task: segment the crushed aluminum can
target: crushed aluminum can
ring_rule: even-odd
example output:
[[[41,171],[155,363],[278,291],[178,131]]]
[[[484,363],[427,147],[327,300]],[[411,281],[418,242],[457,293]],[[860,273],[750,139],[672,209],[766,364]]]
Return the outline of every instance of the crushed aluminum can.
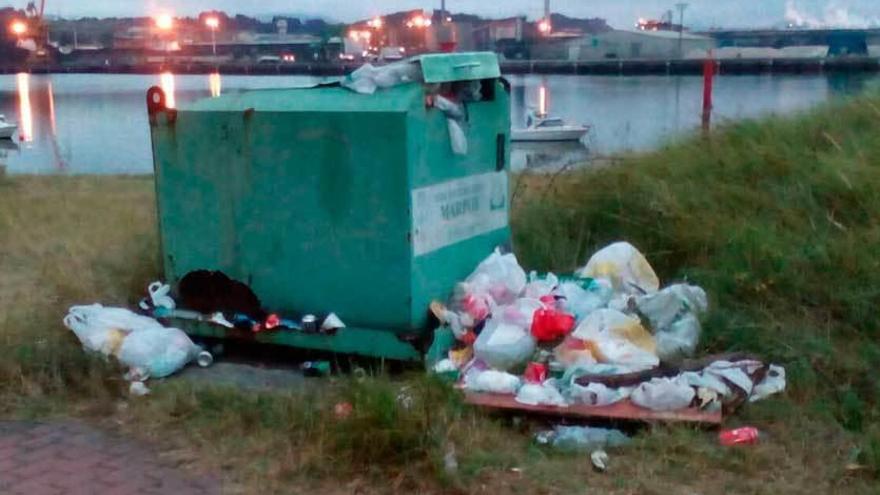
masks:
[[[307,333],[313,333],[317,331],[317,320],[316,315],[308,314],[303,316],[301,320],[302,324],[302,330]]]

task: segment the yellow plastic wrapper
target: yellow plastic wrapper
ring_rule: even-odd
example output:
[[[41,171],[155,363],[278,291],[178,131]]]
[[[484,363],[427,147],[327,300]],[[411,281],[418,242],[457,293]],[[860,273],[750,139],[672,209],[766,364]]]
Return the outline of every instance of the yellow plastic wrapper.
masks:
[[[645,293],[652,293],[659,290],[660,282],[656,274],[642,253],[632,245],[626,242],[619,242],[610,245],[597,252],[591,257],[586,266],[577,272],[578,276],[585,278],[604,279],[610,281],[615,291],[639,295]]]

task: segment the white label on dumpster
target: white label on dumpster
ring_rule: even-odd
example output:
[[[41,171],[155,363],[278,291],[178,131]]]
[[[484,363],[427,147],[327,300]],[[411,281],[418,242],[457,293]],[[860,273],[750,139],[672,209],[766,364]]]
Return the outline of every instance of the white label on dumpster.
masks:
[[[508,181],[506,172],[493,172],[450,181],[412,190],[413,224],[413,247],[415,256],[420,256],[470,238],[506,227],[508,223]]]

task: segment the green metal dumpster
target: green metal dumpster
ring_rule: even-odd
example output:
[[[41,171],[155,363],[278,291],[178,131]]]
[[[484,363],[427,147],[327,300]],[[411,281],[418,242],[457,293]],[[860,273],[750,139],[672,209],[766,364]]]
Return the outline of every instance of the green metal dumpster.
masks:
[[[336,313],[348,326],[331,336],[285,330],[249,335],[219,327],[192,323],[181,326],[194,336],[255,339],[262,342],[404,360],[418,360],[429,343],[428,306],[433,299],[446,300],[452,288],[497,246],[508,243],[509,86],[501,78],[496,56],[490,53],[428,54],[403,62],[417,67],[420,78],[363,95],[335,83],[310,88],[257,90],[206,99],[178,109],[167,108],[160,88],[151,88],[147,101],[152,140],[162,257],[166,278],[173,285],[193,269],[218,270],[250,286],[269,311],[291,315]],[[467,145],[466,153],[454,152],[450,118],[436,106],[436,97],[464,87],[474,96],[462,103],[465,116],[458,120]]]

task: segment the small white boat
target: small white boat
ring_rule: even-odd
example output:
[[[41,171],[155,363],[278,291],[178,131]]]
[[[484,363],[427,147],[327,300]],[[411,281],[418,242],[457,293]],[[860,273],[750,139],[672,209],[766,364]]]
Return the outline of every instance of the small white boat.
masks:
[[[18,128],[18,124],[8,122],[4,115],[0,114],[0,139],[12,139],[13,136]]]
[[[552,117],[545,115],[529,115],[526,128],[511,130],[511,140],[523,142],[526,141],[538,142],[549,141],[578,141],[589,132],[589,127],[582,125],[571,125],[567,124],[560,118]]]

